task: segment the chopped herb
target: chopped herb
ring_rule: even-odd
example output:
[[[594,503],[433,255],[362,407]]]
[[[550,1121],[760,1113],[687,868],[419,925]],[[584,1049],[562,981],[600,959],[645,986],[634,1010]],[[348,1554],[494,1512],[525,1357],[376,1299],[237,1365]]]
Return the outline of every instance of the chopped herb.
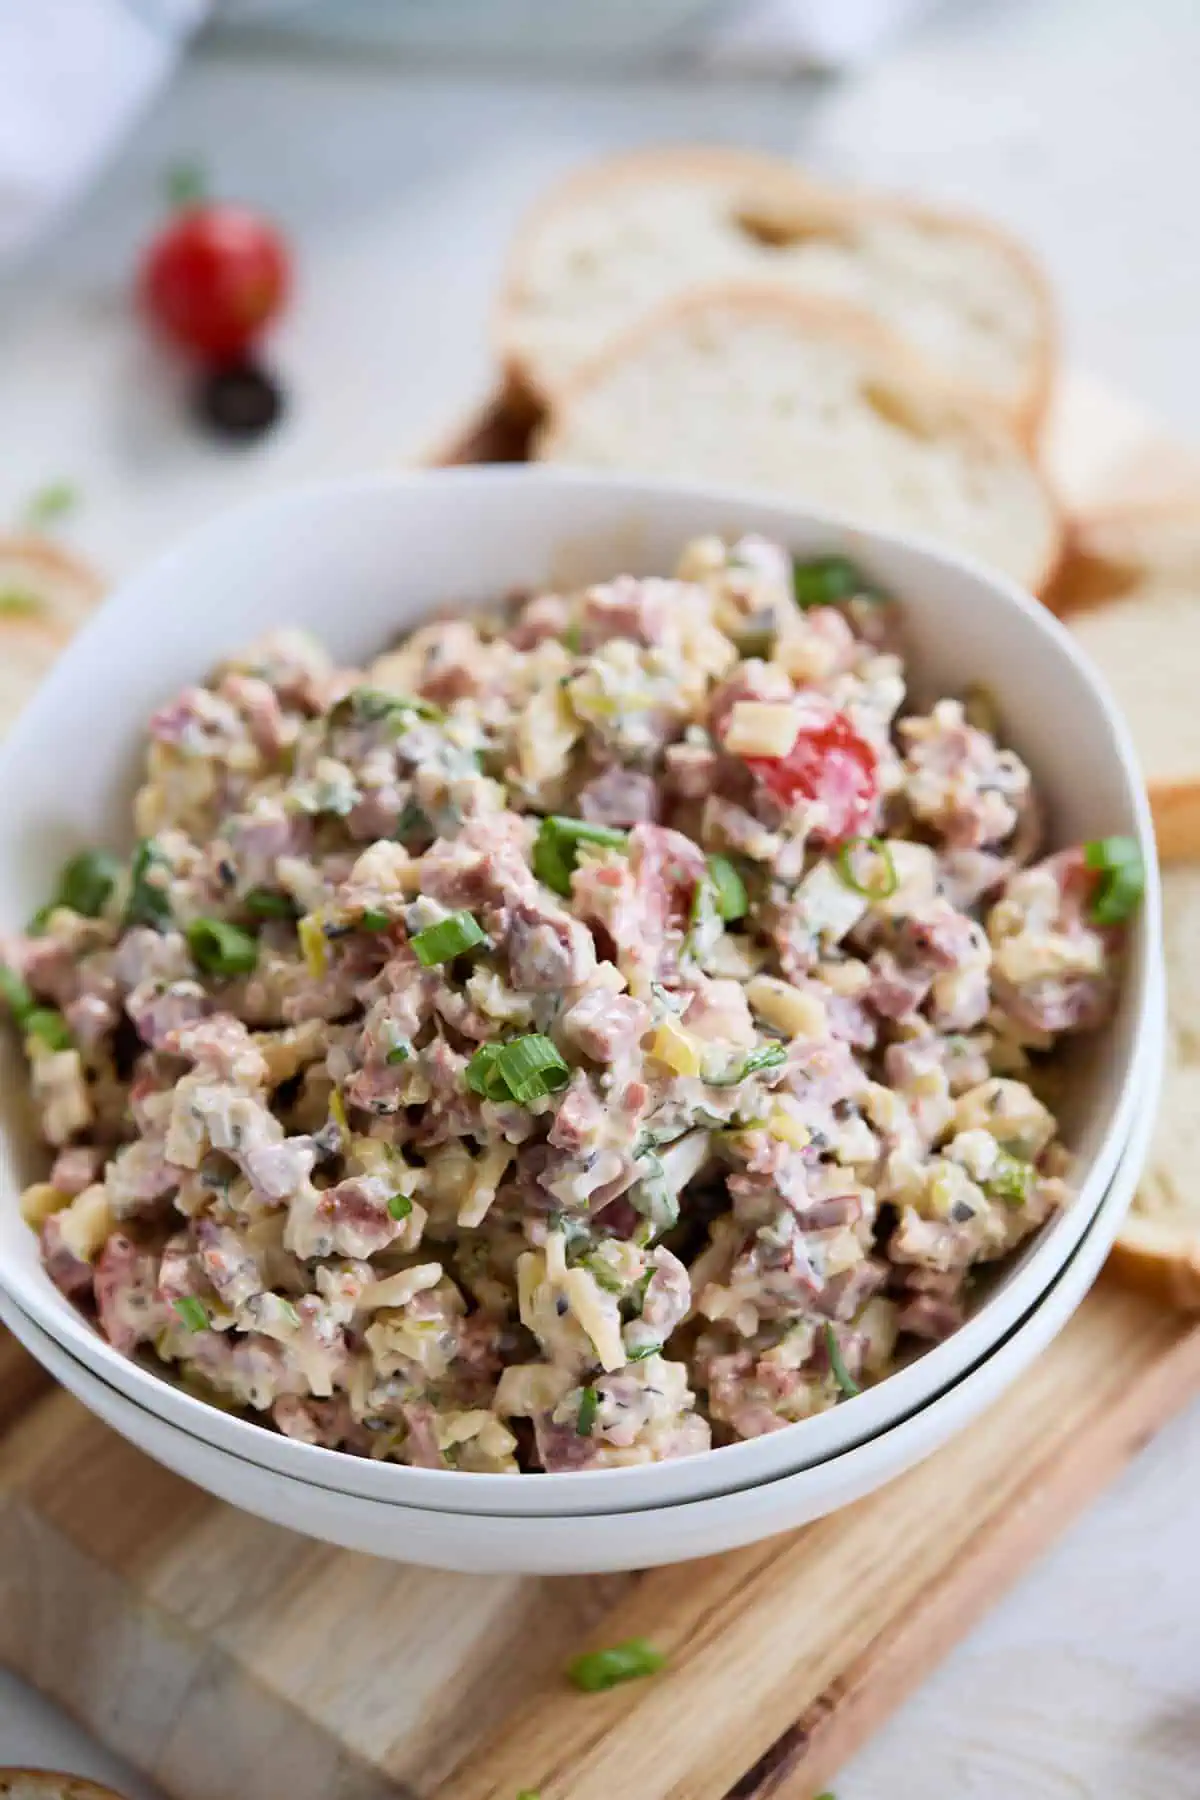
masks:
[[[715,891],[716,907],[721,918],[727,923],[733,923],[744,917],[749,905],[747,891],[741,876],[733,862],[724,855],[712,854],[707,857],[709,874]]]
[[[550,1039],[541,1034],[534,1033],[510,1040],[507,1044],[484,1044],[472,1057],[466,1071],[467,1086],[474,1092],[496,1103],[513,1102],[526,1105],[566,1086],[570,1078],[570,1068]]]
[[[21,1024],[25,1035],[36,1039],[51,1051],[60,1051],[71,1048],[73,1044],[72,1034],[62,1013],[55,1009],[36,1007],[24,1015]]]
[[[793,591],[797,606],[802,610],[839,603],[859,596],[876,597],[876,592],[851,560],[841,555],[830,554],[802,562],[793,561]]]
[[[297,913],[296,904],[290,895],[262,887],[257,887],[248,891],[244,897],[244,906],[254,917],[267,918],[296,919]]]
[[[173,1308],[185,1326],[189,1331],[196,1332],[208,1329],[209,1317],[204,1305],[196,1296],[183,1296],[172,1301]]]
[[[120,865],[116,858],[103,850],[86,850],[78,853],[66,863],[61,873],[55,903],[67,907],[81,915],[95,918],[101,913],[115,886],[120,873]]]
[[[827,1320],[824,1327],[825,1344],[832,1374],[843,1395],[848,1398],[861,1394],[861,1387],[850,1374],[845,1363],[834,1325]]]
[[[175,163],[168,169],[165,182],[168,204],[174,208],[179,209],[201,205],[208,197],[209,185],[201,165],[192,158]]]
[[[27,935],[36,936],[44,932],[55,909],[55,902],[49,902],[36,910],[30,919],[27,928]]]
[[[702,1077],[706,1085],[719,1088],[736,1086],[753,1074],[782,1065],[786,1060],[786,1048],[781,1044],[775,1043],[761,1046],[748,1054],[735,1072],[719,1076],[706,1074]]]
[[[885,840],[879,837],[859,837],[847,840],[838,849],[836,860],[837,871],[844,885],[857,894],[872,901],[887,900],[897,892],[899,878],[891,848]],[[854,867],[855,855],[864,851],[872,853],[880,859],[881,866],[873,878],[869,873],[866,882],[860,881]]]
[[[130,875],[131,885],[125,913],[125,923],[146,925],[161,930],[170,925],[172,916],[169,900],[162,886],[150,879],[151,872],[164,866],[153,839],[144,837],[136,846],[131,864]]]
[[[21,1024],[36,1008],[36,1002],[30,989],[20,976],[5,966],[0,964],[0,996],[8,1007],[16,1023]]]
[[[1123,923],[1135,910],[1143,895],[1145,884],[1145,868],[1139,845],[1135,839],[1123,835],[1086,842],[1083,848],[1086,866],[1101,875],[1095,887],[1089,911],[1092,922],[1105,927]]]
[[[14,588],[0,589],[0,617],[11,618],[27,618],[40,616],[45,610],[45,601],[29,590]]]
[[[361,725],[390,722],[402,729],[406,723],[405,714],[431,722],[441,722],[446,716],[441,708],[422,698],[397,694],[364,686],[352,690],[335,703],[328,716],[332,724],[354,723]]]
[[[627,1364],[639,1363],[661,1353],[663,1347],[661,1343],[652,1343],[637,1348],[627,1353],[626,1358]]]
[[[623,849],[628,843],[628,833],[616,829],[558,815],[551,815],[543,820],[533,849],[532,866],[536,877],[559,894],[569,895],[579,847],[583,843],[602,847]]]
[[[411,940],[411,947],[419,962],[426,968],[446,962],[467,951],[488,943],[487,935],[472,913],[459,910],[416,934]]]
[[[983,1184],[988,1194],[1011,1205],[1020,1206],[1028,1199],[1034,1176],[1033,1166],[1001,1149],[992,1171]]]
[[[48,484],[35,492],[27,503],[23,516],[23,523],[35,530],[54,524],[75,510],[79,502],[79,490],[72,484],[64,480]]]
[[[393,1220],[400,1221],[409,1217],[413,1210],[413,1203],[410,1197],[402,1193],[396,1193],[387,1201],[387,1210]]]
[[[583,1266],[591,1275],[601,1289],[609,1293],[619,1295],[624,1293],[626,1284],[607,1263],[598,1256],[591,1256],[583,1259]]]
[[[393,922],[391,915],[381,909],[370,908],[363,911],[360,920],[361,928],[368,932],[378,933],[388,930]]]
[[[404,842],[419,835],[430,836],[432,831],[428,817],[422,807],[410,798],[399,815],[393,835],[394,841]]]
[[[189,922],[183,932],[194,961],[203,972],[227,978],[251,972],[257,964],[258,948],[256,940],[238,927],[220,919],[202,917]]]
[[[652,1675],[665,1667],[666,1657],[645,1639],[638,1637],[609,1649],[589,1653],[579,1656],[568,1665],[568,1678],[580,1690],[586,1692],[600,1692],[623,1682]]]
[[[386,1054],[386,1062],[390,1065],[396,1065],[403,1064],[412,1058],[412,1045],[407,1039],[397,1038],[393,1041]]]
[[[590,1437],[597,1414],[599,1405],[599,1397],[596,1388],[589,1385],[582,1390],[576,1423],[576,1434],[581,1437]]]

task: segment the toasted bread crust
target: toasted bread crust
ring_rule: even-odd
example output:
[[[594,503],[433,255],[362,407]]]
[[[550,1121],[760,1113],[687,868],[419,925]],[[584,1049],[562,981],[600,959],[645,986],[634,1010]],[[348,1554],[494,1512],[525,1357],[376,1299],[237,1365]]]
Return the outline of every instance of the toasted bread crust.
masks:
[[[790,162],[762,153],[730,147],[693,145],[651,148],[617,155],[572,173],[538,202],[522,222],[510,249],[493,318],[493,338],[507,385],[529,405],[540,409],[558,401],[561,392],[534,364],[518,341],[513,323],[523,291],[528,248],[558,215],[611,190],[665,177],[744,179],[750,199],[760,203],[793,204],[839,217],[900,216],[922,226],[956,232],[996,246],[1018,268],[1039,306],[1038,348],[1024,392],[1011,408],[989,393],[979,397],[1003,414],[1025,442],[1034,442],[1044,420],[1059,359],[1057,316],[1051,290],[1035,258],[1017,239],[985,219],[930,205],[903,195],[840,187],[814,180]]]
[[[0,1768],[0,1800],[7,1800],[8,1796],[36,1794],[43,1800],[122,1800],[115,1791],[79,1776],[51,1771],[19,1768]]]

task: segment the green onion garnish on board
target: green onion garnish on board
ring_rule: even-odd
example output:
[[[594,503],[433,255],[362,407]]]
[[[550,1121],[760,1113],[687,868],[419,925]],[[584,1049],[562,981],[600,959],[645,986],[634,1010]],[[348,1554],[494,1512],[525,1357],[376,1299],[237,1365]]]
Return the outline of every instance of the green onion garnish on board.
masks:
[[[1099,874],[1089,911],[1091,921],[1102,926],[1113,926],[1124,922],[1134,912],[1142,897],[1145,885],[1145,868],[1139,845],[1132,837],[1113,836],[1087,842],[1083,847],[1086,866]]]
[[[419,962],[426,967],[434,966],[450,960],[467,951],[487,944],[487,935],[472,913],[460,911],[417,933],[411,940],[411,947]]]
[[[644,1638],[637,1637],[609,1649],[586,1653],[574,1659],[567,1667],[568,1679],[583,1692],[600,1692],[624,1682],[653,1675],[665,1666],[666,1657]]]
[[[542,821],[534,846],[532,857],[533,870],[538,879],[561,895],[569,895],[579,847],[582,843],[607,848],[623,849],[628,841],[628,834],[617,829],[559,815],[551,815]]]
[[[184,932],[193,960],[203,972],[221,977],[232,977],[251,972],[257,964],[258,948],[255,938],[229,922],[214,918],[201,917],[188,923]]]

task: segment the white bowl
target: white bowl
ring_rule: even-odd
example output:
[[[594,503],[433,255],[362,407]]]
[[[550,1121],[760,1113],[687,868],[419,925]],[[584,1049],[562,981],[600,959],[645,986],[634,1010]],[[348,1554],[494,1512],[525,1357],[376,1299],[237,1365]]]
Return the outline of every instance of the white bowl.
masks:
[[[0,1317],[38,1359],[97,1416],[158,1461],[225,1501],[275,1523],[337,1545],[403,1562],[470,1573],[577,1574],[643,1568],[715,1554],[793,1529],[860,1499],[930,1456],[999,1398],[1061,1330],[1094,1281],[1136,1187],[1152,1133],[1161,1083],[1165,1039],[1164,1006],[1160,982],[1156,1025],[1148,1042],[1133,1133],[1107,1194],[1074,1254],[1036,1306],[1002,1343],[944,1393],[865,1444],[750,1489],[674,1504],[630,1511],[548,1518],[470,1515],[365,1499],[266,1469],[166,1422],[101,1379],[52,1340],[1,1293]]]
[[[927,699],[984,678],[999,704],[1008,737],[1035,770],[1057,843],[1119,831],[1139,838],[1147,866],[1146,900],[1133,927],[1119,1008],[1107,1031],[1076,1047],[1077,1073],[1064,1125],[1083,1174],[1079,1196],[1009,1266],[964,1328],[885,1382],[828,1413],[765,1437],[660,1466],[519,1478],[403,1468],[305,1445],[206,1406],[140,1365],[118,1355],[50,1283],[16,1205],[18,1188],[37,1166],[37,1151],[10,1061],[0,1145],[0,1282],[27,1315],[101,1377],[155,1414],[251,1461],[335,1491],[453,1511],[521,1516],[630,1509],[688,1500],[765,1481],[868,1439],[957,1380],[1027,1313],[1073,1253],[1107,1189],[1133,1118],[1135,1058],[1148,1030],[1151,973],[1160,955],[1158,880],[1148,809],[1126,730],[1089,666],[1058,621],[1008,582],[926,546],[849,527],[751,496],[566,471],[507,467],[368,477],[295,491],[228,514],[119,591],[67,651],[0,751],[0,922],[21,922],[47,894],[64,854],[84,843],[127,839],[132,769],[146,718],[163,699],[245,639],[282,622],[310,625],[346,657],[363,657],[436,607],[475,604],[512,588],[669,569],[686,539],[701,533],[756,531],[780,537],[802,555],[842,549],[902,600],[917,690]]]

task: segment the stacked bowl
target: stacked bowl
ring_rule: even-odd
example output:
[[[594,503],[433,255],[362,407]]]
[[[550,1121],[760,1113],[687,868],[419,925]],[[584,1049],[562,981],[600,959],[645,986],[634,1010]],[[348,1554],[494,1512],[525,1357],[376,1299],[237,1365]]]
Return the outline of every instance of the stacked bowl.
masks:
[[[1165,1037],[1157,875],[1148,810],[1126,731],[1092,672],[1051,614],[999,578],[933,550],[737,493],[516,467],[374,477],[290,493],[227,516],[114,596],[65,655],[4,746],[0,836],[0,920],[13,929],[41,903],[65,854],[84,842],[121,840],[137,743],[153,708],[240,643],[284,623],[310,627],[348,660],[360,659],[451,600],[467,609],[512,590],[573,586],[622,571],[662,572],[694,536],[760,533],[805,556],[842,551],[899,601],[919,699],[962,690],[983,677],[1046,802],[1052,843],[1122,834],[1139,840],[1147,869],[1145,901],[1131,928],[1117,1011],[1105,1030],[1077,1048],[1059,1118],[1077,1168],[1075,1197],[993,1279],[960,1330],[878,1384],[825,1413],[766,1435],[668,1463],[518,1478],[408,1467],[302,1444],[206,1404],[111,1347],[51,1283],[17,1205],[20,1188],[40,1171],[14,1048],[6,1045],[0,1130],[0,1318],[83,1404],[156,1459],[229,1502],[325,1540],[401,1560],[460,1570],[577,1573],[679,1561],[763,1538],[854,1501],[928,1455],[996,1399],[1062,1327],[1093,1281],[1134,1189],[1153,1122]]]

